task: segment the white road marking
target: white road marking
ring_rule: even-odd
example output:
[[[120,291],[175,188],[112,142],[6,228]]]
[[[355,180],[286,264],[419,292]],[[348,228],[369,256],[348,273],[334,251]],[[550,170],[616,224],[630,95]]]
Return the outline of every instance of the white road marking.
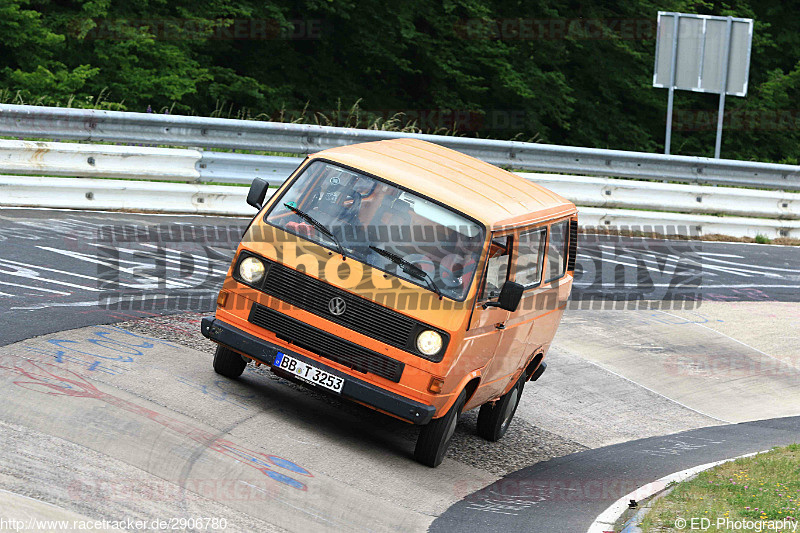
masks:
[[[67,296],[72,294],[72,293],[60,291],[52,289],[48,289],[43,287],[39,287],[19,284],[20,283],[14,283],[10,282],[0,281],[0,284],[5,285],[13,286],[27,289],[36,290],[44,292],[56,294],[63,295]]]
[[[788,272],[796,274],[800,274],[800,270],[796,269],[762,266],[764,265],[748,265],[755,268],[767,270],[771,270]],[[713,258],[708,258],[709,260],[721,263],[736,265],[740,263]]]
[[[38,310],[55,307],[87,307],[98,306],[98,301],[71,302],[47,303],[37,305],[25,306],[18,306],[10,307],[11,310]]]
[[[754,277],[758,275],[771,278],[786,278],[778,274],[754,270],[750,270],[743,267],[726,267],[718,265],[711,265],[707,263],[700,263],[691,259],[685,259],[683,263],[699,266],[702,270],[701,274],[704,275],[718,276],[714,271],[722,272],[748,278]],[[589,256],[584,254],[578,254],[578,257],[583,257],[591,259],[597,258],[604,262],[613,263],[638,269],[640,265],[613,259],[607,256],[606,252],[600,251],[600,257]],[[641,258],[645,266],[649,270],[653,270],[663,274],[663,271],[647,266],[648,259]],[[633,258],[633,253],[628,254],[628,256]]]
[[[701,284],[696,286],[698,289],[703,288],[703,289],[708,288],[798,288],[798,284]],[[648,284],[648,286],[659,287],[683,287],[683,285],[663,284]],[[574,282],[572,286],[581,287],[591,287],[594,283]]]
[[[17,271],[12,272],[8,271],[0,272],[1,274],[35,280],[41,282],[54,284],[68,287],[96,292],[100,292],[102,290],[92,287],[74,284],[69,282],[41,277],[38,272],[29,268],[25,269],[29,272]],[[0,264],[4,261],[0,260]]]
[[[89,255],[76,252],[72,252],[51,247],[43,246],[36,246],[38,248],[70,257],[86,262],[93,263],[111,268],[121,272],[146,278],[155,280],[158,282],[164,282],[168,288],[189,288],[190,285],[172,280],[135,272],[133,268],[128,268],[95,258]],[[158,286],[156,285],[127,285],[125,286],[136,288],[150,288]],[[138,263],[124,259],[124,262],[137,264],[144,267],[150,267],[153,266],[146,263]],[[101,280],[107,283],[109,280]]]
[[[582,257],[590,259],[600,259],[602,263],[613,263],[631,267],[634,269],[638,269],[640,265],[608,258],[608,252],[599,251],[599,257],[579,253],[577,257]],[[641,258],[644,265],[647,269],[658,273],[664,276],[664,270],[663,270],[657,266],[651,267],[646,264],[649,262],[654,263],[656,262],[650,259]],[[703,267],[705,266],[698,262],[683,260],[684,263]],[[701,274],[706,275],[717,276],[717,274],[703,270]],[[632,253],[627,256],[633,258]],[[664,267],[666,270],[666,263]]]
[[[145,262],[119,258],[114,260],[114,262],[125,263],[135,265],[129,269],[119,268],[119,270],[138,277],[142,277],[159,281],[162,279],[145,273],[140,272],[140,268],[154,268],[153,264]],[[188,252],[182,252],[188,254],[193,260],[193,268],[199,275],[206,274],[217,274],[222,276],[227,273],[227,266],[224,270],[216,269],[210,269],[205,265],[201,263],[200,259],[204,259],[209,262],[214,261],[205,256],[192,254]],[[103,245],[95,243],[87,243],[98,248],[111,250],[117,252],[124,252],[135,256],[135,254],[143,255],[143,251],[129,248],[119,248],[107,245]],[[166,254],[160,256],[152,255],[153,259],[163,259],[165,263],[182,264],[182,260],[169,257],[169,255],[179,255],[178,251],[168,249]],[[171,271],[182,272],[182,268],[169,265],[165,265],[163,269]],[[183,279],[188,284],[195,276]],[[227,260],[225,264],[230,263]]]
[[[789,272],[794,273],[800,273],[800,270],[749,264],[743,264],[742,262],[728,261],[722,259],[718,259],[712,256],[721,256],[733,258],[746,259],[742,256],[729,254],[718,254],[698,252],[693,252],[715,262],[727,264],[732,266],[727,268],[744,272],[757,273],[767,276],[776,277],[780,277],[780,274],[771,274],[766,272],[747,270],[747,268],[753,268],[765,270],[772,270]],[[637,254],[646,254],[667,255],[668,259],[686,260],[680,256],[673,254],[664,254],[655,250],[620,250],[616,247],[608,245],[601,245],[597,248],[603,248],[612,250],[616,252],[628,252],[633,256]],[[727,271],[724,267],[695,262],[689,258],[689,262],[705,267],[710,267]]]
[[[696,252],[698,255],[705,256],[727,257],[732,258],[739,258],[743,260],[744,256],[733,254],[725,254],[706,252]]]
[[[65,302],[49,302],[33,305],[12,307],[9,309],[18,310],[37,310],[52,307],[84,307],[101,306],[98,300],[91,301]],[[156,301],[162,299],[168,299],[172,294],[162,293],[157,294],[149,293],[147,294],[137,295],[137,300],[142,301]],[[112,296],[103,299],[103,305],[128,301],[130,297],[124,296]],[[207,291],[199,290],[199,294],[216,294],[212,291]]]
[[[198,262],[193,265],[207,273],[226,274],[227,270],[210,269],[199,261],[199,259],[204,259],[209,263],[214,261],[228,265],[230,261],[213,260],[204,255],[197,255],[187,252],[182,252],[188,254],[193,260]],[[170,249],[166,249],[166,254],[162,257],[166,263],[181,264],[182,260],[169,257],[170,256],[180,255],[180,251]],[[142,254],[142,251],[128,248],[120,248],[92,243],[91,244],[99,248],[109,249],[132,254]],[[182,269],[169,266],[165,269],[179,271]],[[133,261],[119,259],[122,261],[130,263],[141,264]],[[157,246],[145,244],[146,246],[158,249]],[[159,256],[153,255],[154,259]],[[153,266],[149,264],[145,266]]]
[[[107,284],[109,280],[104,280],[97,277],[41,266],[35,266],[15,261],[4,259],[0,259],[0,266],[19,266],[31,271],[37,275],[33,276],[26,276],[30,279],[35,279],[41,281],[48,281],[61,284],[92,291],[99,291],[100,289],[79,285],[68,284],[65,282],[60,282],[41,277],[37,271],[32,269],[43,270],[56,273],[97,281]],[[135,289],[156,287],[156,285],[144,286],[146,285],[119,283],[120,286]],[[0,274],[14,275],[13,273],[0,271]]]

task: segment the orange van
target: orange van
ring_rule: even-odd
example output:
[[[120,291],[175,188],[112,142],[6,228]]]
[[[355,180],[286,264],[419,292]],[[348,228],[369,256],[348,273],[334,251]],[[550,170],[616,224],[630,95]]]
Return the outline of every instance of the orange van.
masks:
[[[415,450],[416,460],[433,468],[442,462],[461,412],[479,407],[478,433],[493,442],[506,433],[526,382],[537,380],[547,368],[544,359],[556,331],[571,290],[577,245],[577,212],[574,204],[541,186],[462,153],[416,139],[397,139],[332,148],[309,156],[276,192],[267,198],[268,184],[257,178],[251,187],[247,202],[259,210],[243,236],[218,297],[215,316],[202,319],[202,334],[218,344],[213,365],[217,373],[232,378],[240,376],[247,364],[266,365],[283,377],[348,399],[404,421],[422,426]]]

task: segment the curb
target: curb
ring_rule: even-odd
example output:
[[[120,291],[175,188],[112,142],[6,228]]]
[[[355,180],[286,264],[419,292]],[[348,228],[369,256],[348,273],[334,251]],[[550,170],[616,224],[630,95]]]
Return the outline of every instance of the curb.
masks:
[[[645,515],[649,513],[654,503],[671,492],[673,488],[668,488],[654,496],[625,523],[620,533],[642,533],[642,530],[639,526]]]
[[[616,523],[628,507],[628,502],[632,500],[639,501],[644,500],[664,491],[670,484],[685,481],[692,478],[701,472],[722,464],[743,458],[755,456],[770,450],[760,451],[697,466],[665,476],[651,483],[645,485],[620,498],[599,515],[597,517],[588,529],[586,533],[606,533],[613,532]],[[639,520],[632,522],[637,517],[642,518],[649,510],[649,506],[645,506],[630,520],[625,524],[624,533],[631,533],[640,531],[636,524]]]

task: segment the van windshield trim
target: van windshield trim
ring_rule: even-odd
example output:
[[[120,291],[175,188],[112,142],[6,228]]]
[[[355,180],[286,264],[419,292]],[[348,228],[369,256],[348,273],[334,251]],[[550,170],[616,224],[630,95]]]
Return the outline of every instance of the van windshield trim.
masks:
[[[312,164],[316,162],[323,162],[349,171],[358,173],[382,183],[406,192],[444,208],[474,224],[483,232],[483,238],[480,249],[477,255],[477,269],[469,285],[458,298],[446,293],[442,294],[443,297],[456,302],[465,302],[481,276],[478,275],[484,259],[488,241],[491,234],[485,224],[476,218],[437,199],[410,188],[364,170],[330,159],[322,157],[309,157],[301,165],[295,173],[280,187],[281,193],[272,196],[267,207],[260,218],[261,222],[331,251],[338,252],[338,248],[334,243],[319,242],[309,239],[300,233],[272,223],[267,218],[277,206],[282,205],[284,197]],[[437,292],[432,291],[425,280],[420,280],[413,277],[407,279],[397,275],[396,271],[388,270],[367,262],[365,258],[350,254],[347,259],[355,260],[370,268],[395,276],[404,281],[434,294]]]

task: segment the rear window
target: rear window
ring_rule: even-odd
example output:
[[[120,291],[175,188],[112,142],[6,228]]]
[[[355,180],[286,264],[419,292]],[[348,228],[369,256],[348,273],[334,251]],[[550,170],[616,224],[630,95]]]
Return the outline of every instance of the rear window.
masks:
[[[524,232],[522,232],[519,237],[517,267],[515,281],[521,284],[526,288],[538,286],[541,280],[544,255],[545,235],[545,228],[538,229]]]
[[[568,221],[553,224],[550,229],[550,238],[548,250],[547,282],[553,281],[562,277],[565,273],[567,252],[568,234]]]

